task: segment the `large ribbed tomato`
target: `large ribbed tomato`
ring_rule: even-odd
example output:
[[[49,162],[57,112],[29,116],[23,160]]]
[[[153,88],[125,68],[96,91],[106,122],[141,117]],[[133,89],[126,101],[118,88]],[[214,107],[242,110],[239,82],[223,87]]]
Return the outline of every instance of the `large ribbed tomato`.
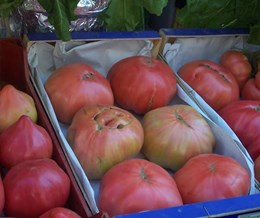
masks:
[[[17,88],[10,84],[5,84],[1,90],[0,91],[0,132],[1,132],[13,124],[19,119],[21,115],[25,115],[29,116],[32,120],[33,122],[37,122],[38,116],[36,106],[34,100],[31,96],[24,92],[17,89]]]
[[[166,170],[158,165],[144,159],[133,158],[120,163],[111,168],[104,176],[101,181],[100,186],[98,204],[101,211],[106,212],[111,216],[138,212],[148,210],[160,209],[170,207],[183,205],[181,197],[174,180]]]
[[[232,103],[223,108],[219,111],[219,115],[223,118],[238,137],[247,150],[251,156],[253,160],[260,155],[260,101],[240,100]]]
[[[260,80],[258,85],[257,82],[256,78],[252,78],[248,80],[243,87],[242,92],[241,90],[241,95],[244,100],[255,100],[260,101],[260,88],[257,87],[260,87]],[[260,71],[256,76],[260,77]]]
[[[70,180],[68,176],[58,165],[54,160],[46,158],[47,159],[26,160],[16,165],[9,170],[3,179],[3,183],[5,192],[5,200],[4,211],[8,217],[34,218],[39,216],[52,208],[65,206],[70,193]]]
[[[233,74],[237,81],[240,89],[242,89],[245,84],[250,77],[251,75],[252,67],[247,57],[242,51],[236,50],[227,50],[227,51],[223,53],[220,60],[220,64],[229,69],[232,74]]]
[[[0,175],[0,215],[3,211],[3,210],[5,202],[5,194],[3,184],[2,178]]]
[[[177,89],[176,83],[176,79],[174,73],[170,67],[165,63],[160,60],[151,57],[145,56],[132,56],[123,59],[114,64],[111,68],[108,73],[108,78],[110,81],[112,89],[114,94],[115,100],[121,107],[125,109],[134,111],[135,113],[142,114],[152,109],[167,105],[171,99],[175,96]]]
[[[25,160],[31,159],[50,158],[52,157],[53,147],[52,139],[46,130],[41,126],[33,122],[30,117],[26,116],[27,115],[22,115],[16,122],[3,131],[0,135],[0,162],[3,167],[9,168]]]
[[[260,181],[260,154],[254,161],[254,171],[255,177],[258,181],[259,183]]]
[[[178,72],[181,78],[195,90],[211,107],[217,111],[226,105],[230,103],[239,99],[239,87],[237,82],[233,74],[226,68],[212,61],[206,60],[194,60],[183,65]]]
[[[82,218],[79,215],[70,209],[63,207],[55,207],[51,209],[45,212],[45,213],[38,217],[41,218]]]
[[[65,65],[57,69],[48,79],[45,84],[46,93],[47,92],[57,117],[59,121],[65,123],[70,124],[71,121],[74,115],[79,109],[85,105],[94,105],[98,104],[105,105],[113,105],[114,99],[112,91],[109,82],[104,76],[89,65],[82,63],[74,63]]]
[[[161,107],[150,111],[145,114],[143,118],[144,138],[144,143],[142,151],[148,159],[166,168],[169,168],[173,170],[177,170],[190,158],[201,153],[211,153],[215,145],[215,137],[210,127],[201,114],[189,105],[172,105],[170,106]]]
[[[194,203],[212,200],[216,200],[221,199],[246,195],[249,194],[250,188],[250,176],[248,171],[239,163],[234,159],[230,157],[222,155],[216,154],[201,154],[192,158],[181,168],[174,174],[174,178],[176,182],[178,188],[180,192],[184,203]]]
[[[75,114],[71,124],[68,129],[67,134],[67,139],[86,173],[90,179],[100,179],[106,171],[114,165],[130,157],[139,153],[143,144],[143,128],[139,120],[126,110],[113,106],[108,107],[104,106],[85,106]]]

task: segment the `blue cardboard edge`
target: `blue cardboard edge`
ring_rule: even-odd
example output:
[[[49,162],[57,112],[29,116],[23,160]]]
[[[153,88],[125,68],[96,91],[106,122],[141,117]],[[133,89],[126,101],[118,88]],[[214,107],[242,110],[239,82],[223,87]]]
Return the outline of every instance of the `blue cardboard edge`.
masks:
[[[87,32],[85,31],[71,32],[71,40],[80,40],[95,39],[99,40],[106,39],[119,39],[134,38],[132,39],[139,38],[147,39],[152,38],[161,38],[161,36],[158,31],[150,30],[148,31],[117,31],[107,32],[103,31],[97,32]],[[33,32],[31,32],[26,35],[29,40],[32,41],[54,41],[59,40],[54,32],[39,33]]]
[[[220,29],[202,28],[164,28],[159,31],[161,31],[167,36],[182,36],[186,37],[197,36],[205,36],[224,35],[244,35],[248,36],[249,34],[249,29],[247,28],[226,28]]]
[[[236,197],[212,201],[190,204],[185,204],[185,205],[156,210],[146,211],[131,214],[121,215],[116,216],[113,218],[156,218],[160,217],[167,218],[178,217],[182,218],[203,217],[237,217],[237,215],[246,214],[254,212],[260,211],[260,194],[254,194],[250,195],[241,197]],[[259,216],[260,217],[260,212]]]

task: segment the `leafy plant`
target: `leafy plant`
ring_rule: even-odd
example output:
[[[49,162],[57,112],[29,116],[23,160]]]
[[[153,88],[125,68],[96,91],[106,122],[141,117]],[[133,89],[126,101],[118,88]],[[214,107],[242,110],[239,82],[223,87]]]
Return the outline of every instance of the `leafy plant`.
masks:
[[[145,12],[147,11],[151,14],[155,14],[159,16],[162,12],[163,8],[167,5],[168,1],[169,0],[111,0],[108,8],[99,18],[104,24],[106,30],[111,31],[122,31],[141,30],[145,30]],[[54,26],[57,37],[63,40],[63,41],[67,41],[71,39],[69,28],[70,22],[78,18],[74,15],[74,10],[75,10],[79,1],[80,0],[37,0],[40,4],[46,11],[48,15],[48,19],[50,23]],[[16,9],[23,4],[24,0],[1,0],[0,5],[0,14],[5,17],[10,16],[11,12]]]
[[[75,10],[79,1],[80,0],[37,0],[40,4],[46,11],[48,15],[48,19],[50,23],[54,26],[57,37],[63,40],[63,41],[67,41],[71,39],[70,33],[69,30],[69,26],[71,21],[77,19],[76,15],[74,14],[74,10]],[[23,4],[24,0],[1,0],[0,3],[0,15],[4,17],[6,17],[10,16],[12,12]]]
[[[168,0],[111,0],[110,4],[107,10],[99,17],[104,23],[104,25],[107,31],[126,31],[141,30],[145,30],[145,12],[159,16],[162,12],[163,8],[168,4]]]
[[[38,0],[38,1],[48,14],[48,21],[54,26],[57,37],[65,41],[67,41],[71,39],[71,38],[69,30],[70,22],[77,19],[76,15],[74,14],[74,10],[75,10],[79,1],[80,0]]]
[[[260,0],[220,0],[216,1],[208,0],[187,0],[185,6],[181,9],[177,11],[176,18],[176,27],[193,28],[250,28],[250,34],[248,40],[249,43],[256,44],[260,44]]]

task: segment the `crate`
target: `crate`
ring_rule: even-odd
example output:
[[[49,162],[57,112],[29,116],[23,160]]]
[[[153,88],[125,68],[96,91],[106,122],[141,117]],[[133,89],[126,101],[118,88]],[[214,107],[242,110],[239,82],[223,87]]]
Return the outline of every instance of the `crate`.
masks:
[[[89,207],[84,198],[82,191],[80,190],[78,182],[61,147],[49,119],[39,98],[30,79],[28,66],[27,63],[27,55],[26,50],[23,43],[20,39],[12,38],[6,39],[0,39],[0,81],[14,85],[18,89],[25,92],[31,96],[32,96],[35,102],[38,114],[38,121],[37,123],[46,129],[50,135],[53,142],[53,158],[63,170],[67,173],[70,178],[71,182],[71,190],[68,202],[67,207],[73,210],[78,213],[82,217],[86,218],[92,216]]]
[[[152,56],[160,58],[160,49],[164,40],[158,32],[146,32],[109,32],[98,33],[92,32],[87,34],[81,33],[76,33],[72,35],[73,41],[68,44],[57,40],[54,35],[50,34],[45,35],[31,34],[27,36],[29,40],[27,45],[28,53],[28,59],[30,67],[30,73],[34,87],[37,91],[50,119],[59,141],[70,160],[73,168],[81,182],[82,190],[87,195],[89,206],[94,214],[100,212],[96,204],[98,193],[99,181],[90,181],[84,173],[75,155],[68,144],[65,138],[66,126],[58,122],[50,102],[43,86],[46,80],[47,74],[52,73],[49,71],[44,77],[43,72],[53,68],[53,63],[46,63],[46,66],[42,63],[37,62],[37,58],[42,61],[44,56],[52,62],[52,54],[58,55],[62,51],[66,54],[54,62],[59,66],[63,64],[67,61],[71,63],[77,60],[83,60],[81,56],[77,56],[78,52],[74,53],[71,52],[86,46],[87,50],[83,50],[80,52],[89,51],[84,54],[89,53],[89,63],[93,63],[93,57],[98,54],[91,53],[96,49],[106,43],[114,43],[110,47],[106,44],[106,48],[120,49],[116,46],[119,46],[121,42],[123,46],[130,45],[131,55],[129,49],[125,54],[125,47],[121,50],[115,53],[120,56],[112,57],[106,55],[104,64],[105,69],[98,68],[99,64],[96,65],[98,71],[105,75],[107,70],[117,60],[125,56],[129,56],[135,54],[148,54]],[[200,204],[185,205],[180,207],[168,208],[164,210],[149,211],[137,213],[130,215],[115,216],[118,217],[168,217],[179,216],[187,217],[211,215],[211,209],[207,214],[207,208],[214,207],[219,204],[224,206],[223,201],[227,202],[228,200],[232,201],[232,199],[226,199],[222,201],[204,202]],[[251,174],[251,186],[250,195],[255,193],[254,175],[252,169],[252,164],[245,154],[239,148],[232,138],[225,133],[221,128],[211,121],[200,107],[194,103],[190,95],[182,88],[182,84],[178,83],[178,89],[179,95],[176,101],[183,103],[188,103],[195,107],[199,112],[203,114],[213,129],[222,133],[224,138],[218,136],[219,144],[226,139],[232,141],[234,147],[234,151],[229,149],[224,151],[227,155],[235,157],[240,160]],[[234,213],[238,208],[233,209],[236,205],[230,202],[229,209],[222,208],[216,213]],[[101,48],[101,55],[94,59],[103,60],[104,52]],[[146,48],[139,48],[135,45],[138,42]],[[245,205],[246,210],[251,210],[248,205]],[[48,52],[46,53],[39,54],[42,52]],[[87,54],[84,58],[88,58]],[[41,64],[40,68],[37,64]],[[177,103],[174,101],[171,104]],[[255,211],[255,206],[252,210]],[[208,207],[209,204],[213,205]],[[244,210],[243,207],[240,211]]]

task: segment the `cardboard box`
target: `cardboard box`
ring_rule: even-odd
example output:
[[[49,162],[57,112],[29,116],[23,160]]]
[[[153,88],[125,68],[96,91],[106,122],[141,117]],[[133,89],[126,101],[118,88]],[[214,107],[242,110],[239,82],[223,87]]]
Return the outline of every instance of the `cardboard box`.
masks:
[[[84,194],[80,189],[77,181],[66,157],[60,145],[56,135],[53,130],[52,126],[41,102],[34,88],[30,79],[28,67],[27,62],[27,53],[22,41],[20,39],[10,38],[8,39],[0,39],[0,80],[6,83],[12,84],[18,89],[27,93],[32,96],[35,102],[38,114],[38,121],[37,123],[46,129],[50,135],[53,142],[53,158],[63,170],[67,173],[70,178],[71,182],[71,191],[69,199],[67,205],[67,207],[73,210],[83,217],[92,217],[89,207],[84,198]]]
[[[56,117],[47,94],[44,89],[44,84],[54,67],[58,67],[66,63],[71,63],[84,60],[89,63],[97,70],[105,76],[112,64],[124,57],[139,54],[159,57],[159,52],[158,47],[162,45],[161,36],[155,32],[148,32],[120,33],[92,33],[88,34],[84,34],[70,42],[64,42],[56,41],[55,38],[44,38],[29,36],[28,49],[28,60],[30,68],[30,74],[34,85],[46,110],[60,143],[69,159],[72,167],[76,173],[81,184],[82,188],[86,195],[89,206],[94,215],[100,212],[96,203],[98,196],[99,181],[90,181],[85,174],[78,161],[65,138],[66,130],[68,126],[61,124]],[[234,140],[222,129],[209,119],[205,113],[193,101],[190,95],[178,84],[178,96],[170,104],[182,103],[187,105],[187,102],[197,109],[205,118],[210,125],[217,139],[217,153],[221,153],[236,158],[248,170],[251,176],[251,187],[250,194],[255,194],[254,174],[252,168],[252,164],[244,153],[239,148]],[[181,207],[171,208],[163,210],[142,212],[130,215],[125,215],[125,217],[133,217],[137,216],[150,217],[157,217],[161,215],[171,217],[183,210],[192,218],[193,209],[195,212],[197,207],[198,214],[205,214],[208,210],[201,204],[195,204],[193,205],[185,205]],[[229,141],[232,145],[229,149],[223,146],[225,141]],[[213,201],[212,204],[217,205],[220,201]],[[169,215],[167,211],[170,211]]]

